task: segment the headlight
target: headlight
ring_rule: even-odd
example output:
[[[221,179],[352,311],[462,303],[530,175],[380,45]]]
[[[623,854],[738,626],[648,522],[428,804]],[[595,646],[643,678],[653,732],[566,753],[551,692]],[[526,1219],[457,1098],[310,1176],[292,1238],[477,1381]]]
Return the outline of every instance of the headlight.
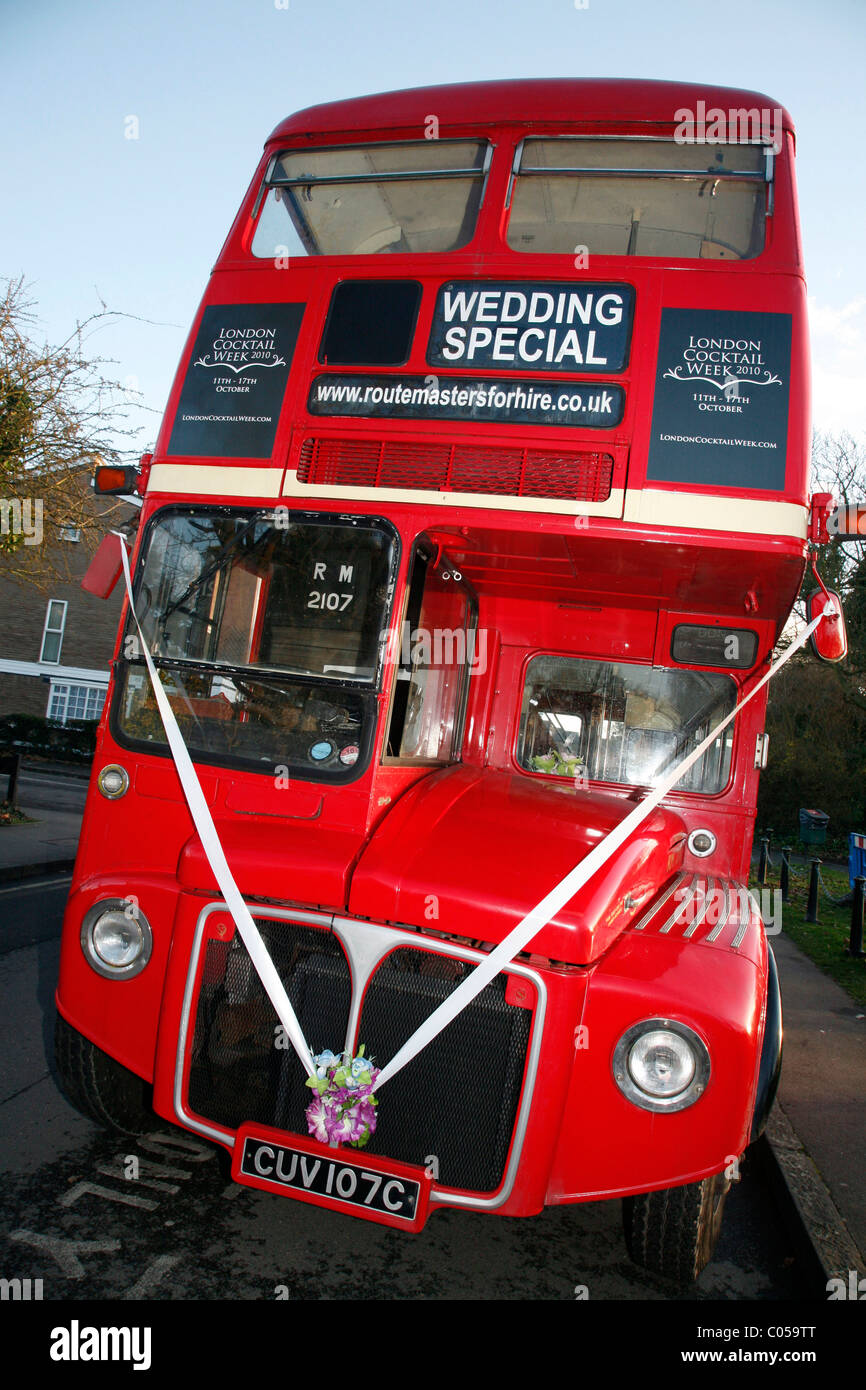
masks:
[[[141,972],[148,962],[152,949],[152,933],[146,918],[133,899],[108,899],[96,904],[85,914],[81,931],[81,945],[88,962],[96,972],[110,979],[129,979]]]
[[[647,1020],[630,1028],[619,1040],[613,1057],[613,1073],[618,1087],[632,1103],[651,1111],[677,1111],[694,1103],[704,1093],[710,1074],[710,1058],[705,1044],[693,1030],[678,1022],[659,1018]]]

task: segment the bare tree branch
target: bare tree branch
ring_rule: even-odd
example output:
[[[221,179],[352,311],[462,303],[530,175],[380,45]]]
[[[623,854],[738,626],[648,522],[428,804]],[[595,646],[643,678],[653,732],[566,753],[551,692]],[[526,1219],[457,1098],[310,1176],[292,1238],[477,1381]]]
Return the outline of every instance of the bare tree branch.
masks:
[[[99,295],[101,309],[76,325],[59,346],[37,341],[38,320],[23,277],[0,281],[0,569],[5,578],[43,588],[55,578],[63,578],[63,551],[54,545],[60,525],[78,528],[86,549],[93,549],[104,529],[86,482],[97,458],[113,463],[136,456],[135,442],[142,429],[129,424],[130,408],[147,409],[139,392],[130,391],[103,374],[111,359],[87,356],[84,345],[100,327],[132,316],[109,311]],[[35,540],[35,516],[39,516],[40,539]]]

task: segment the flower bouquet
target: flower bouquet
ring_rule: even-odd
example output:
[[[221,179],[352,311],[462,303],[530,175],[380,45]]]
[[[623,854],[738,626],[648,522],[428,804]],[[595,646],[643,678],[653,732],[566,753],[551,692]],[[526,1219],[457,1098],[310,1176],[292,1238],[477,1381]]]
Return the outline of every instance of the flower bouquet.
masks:
[[[364,1147],[375,1129],[377,1100],[372,1088],[380,1071],[364,1055],[364,1045],[356,1056],[351,1058],[347,1052],[337,1056],[327,1049],[314,1058],[315,1075],[307,1079],[306,1085],[316,1091],[316,1095],[305,1110],[309,1133],[320,1142],[335,1146],[347,1143],[357,1148]]]
[[[547,754],[537,755],[531,758],[532,770],[563,776],[578,777],[586,773],[585,765],[582,759],[570,753],[562,753],[550,748]]]

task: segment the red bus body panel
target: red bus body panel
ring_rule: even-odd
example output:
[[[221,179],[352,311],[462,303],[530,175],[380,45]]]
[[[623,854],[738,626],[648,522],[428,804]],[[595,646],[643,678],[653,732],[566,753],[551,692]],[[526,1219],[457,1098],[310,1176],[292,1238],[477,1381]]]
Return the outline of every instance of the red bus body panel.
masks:
[[[723,626],[755,634],[755,661],[729,673],[741,698],[762,676],[799,590],[807,549],[810,424],[805,292],[796,210],[793,129],[789,115],[761,94],[671,83],[563,80],[430,88],[335,103],[299,112],[274,130],[211,276],[180,362],[150,467],[139,537],[166,508],[289,509],[325,517],[384,518],[394,530],[399,558],[371,757],[355,779],[338,785],[213,761],[197,761],[201,784],[237,886],[268,931],[322,931],[322,940],[388,942],[391,953],[413,952],[431,996],[480,959],[632,810],[641,794],[628,784],[575,785],[520,763],[521,696],[531,663],[545,653],[669,670],[678,626]],[[496,1187],[431,1185],[428,1209],[450,1205],[528,1216],[549,1204],[627,1195],[693,1182],[722,1171],[750,1143],[767,1004],[768,950],[760,915],[746,895],[759,772],[755,752],[767,701],[764,691],[736,719],[727,784],[712,794],[675,790],[509,966],[497,1015],[525,1047]],[[329,1152],[302,1133],[245,1114],[235,1125],[195,1108],[191,1077],[202,1040],[199,1012],[235,934],[169,755],[125,738],[115,691],[123,654],[120,634],[66,917],[57,1001],[64,1018],[100,1048],[152,1084],[158,1113],[231,1148],[240,1130],[327,1160]],[[634,291],[634,312],[626,364],[606,377],[626,393],[622,421],[605,429],[316,415],[308,407],[311,384],[330,368],[318,356],[334,287],[353,279],[418,282],[421,303],[407,361],[380,374],[425,378],[438,292],[447,282],[617,284]],[[780,135],[765,250],[752,259],[716,261],[593,255],[584,270],[562,255],[515,253],[503,238],[514,151],[527,135],[672,136],[680,113],[709,107],[771,109]],[[308,256],[281,268],[250,253],[254,219],[272,158],[283,150],[421,140],[430,111],[437,113],[440,139],[486,138],[494,149],[475,232],[468,244],[446,254]],[[789,403],[783,487],[748,486],[722,487],[647,476],[664,312],[694,310],[791,317]],[[304,306],[272,449],[268,456],[217,458],[170,453],[170,442],[203,315],[210,307],[293,305]],[[388,755],[388,728],[400,665],[397,625],[408,599],[413,548],[424,535],[477,596],[485,660],[468,680],[461,752],[448,765],[413,764]],[[524,452],[588,451],[611,459],[607,498],[464,496],[411,478],[403,488],[303,480],[313,447],[352,459],[362,447],[420,449],[429,469],[445,448],[483,450],[492,462]],[[629,1100],[613,1079],[614,1051],[625,1031],[652,1018],[677,1020],[701,1039],[713,1063],[707,1089],[694,1104],[671,1114],[644,1109]],[[153,955],[141,974],[119,983],[93,971],[79,944],[83,917],[99,901],[134,895],[153,931]],[[114,801],[99,795],[95,776],[113,762],[129,771],[130,791]],[[409,1178],[419,1163],[370,1151],[370,1166]],[[718,926],[693,911],[715,891],[726,904]],[[658,904],[679,884],[687,911],[680,921]],[[715,837],[711,858],[688,847],[697,829]],[[721,398],[706,400],[707,429],[722,429]],[[588,387],[591,373],[564,372],[563,385]],[[254,1025],[225,1049],[254,1047]],[[511,381],[515,373],[485,366],[477,375]]]

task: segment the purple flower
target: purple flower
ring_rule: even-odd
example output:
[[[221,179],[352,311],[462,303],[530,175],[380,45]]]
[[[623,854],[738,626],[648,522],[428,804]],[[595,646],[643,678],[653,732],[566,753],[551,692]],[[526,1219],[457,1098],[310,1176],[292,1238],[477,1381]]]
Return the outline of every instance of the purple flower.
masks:
[[[380,1070],[360,1054],[350,1061],[347,1053],[340,1057],[326,1050],[314,1058],[317,1082],[306,1083],[318,1092],[305,1110],[309,1133],[319,1142],[331,1145],[342,1144],[364,1145],[376,1128],[377,1114],[373,1092]],[[338,1076],[341,1084],[335,1084]]]
[[[342,1113],[339,1119],[331,1128],[331,1137],[342,1143],[355,1143],[363,1137],[366,1127],[356,1114],[354,1110],[350,1108]]]
[[[376,1111],[372,1105],[365,1103],[358,1107],[357,1115],[360,1121],[368,1132],[372,1134],[375,1130],[377,1118]]]
[[[305,1111],[309,1133],[320,1142],[328,1144],[330,1138],[329,1125],[332,1121],[332,1108],[325,1096],[316,1095]]]

